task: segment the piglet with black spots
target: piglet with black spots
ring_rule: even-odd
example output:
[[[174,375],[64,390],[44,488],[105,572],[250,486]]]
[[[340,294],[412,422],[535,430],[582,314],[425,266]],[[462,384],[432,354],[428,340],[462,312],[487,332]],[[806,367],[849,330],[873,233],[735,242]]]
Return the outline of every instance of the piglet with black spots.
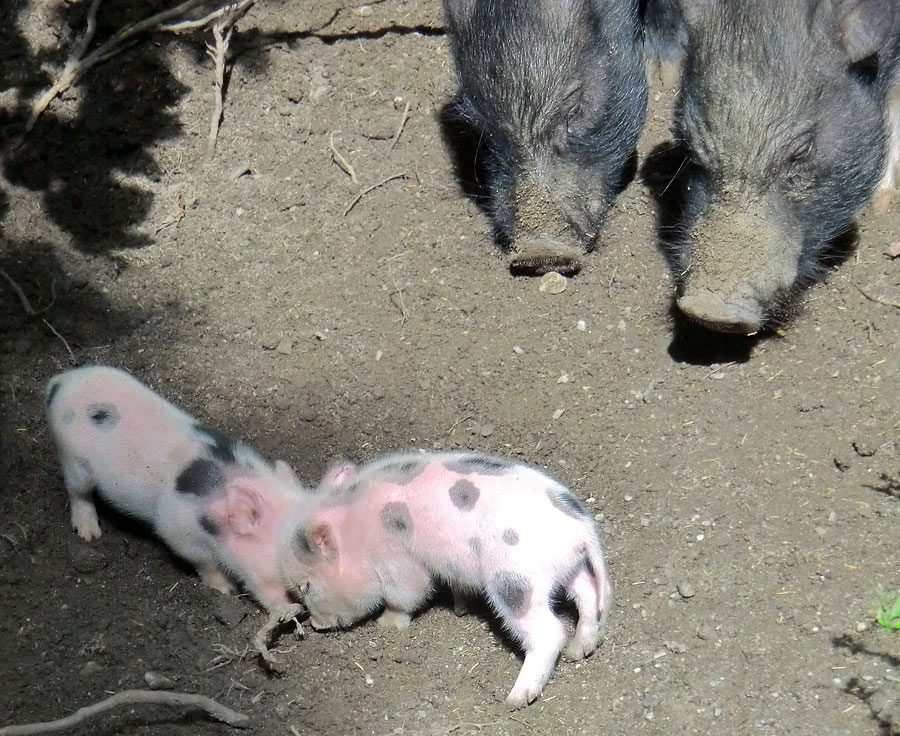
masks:
[[[458,601],[462,593],[483,593],[509,632],[522,644],[525,662],[506,702],[515,709],[536,700],[551,675],[566,640],[565,626],[553,609],[553,601],[561,594],[573,600],[579,616],[573,638],[566,649],[567,656],[579,660],[595,651],[610,609],[612,593],[598,530],[589,512],[571,492],[538,469],[505,460],[470,453],[392,455],[356,469],[345,464],[327,474],[314,505],[300,510],[282,541],[281,562],[285,585],[304,600],[314,629],[348,626],[384,607],[379,622],[405,626],[431,595],[436,582],[448,583]]]
[[[82,367],[52,377],[45,393],[46,416],[57,447],[70,500],[72,527],[88,542],[101,536],[92,491],[118,511],[145,522],[172,551],[195,567],[204,583],[223,592],[233,591],[232,580],[240,582],[267,610],[291,601],[281,580],[276,543],[283,525],[309,498],[288,465],[280,460],[272,466],[249,447],[203,425],[123,371],[109,367]]]

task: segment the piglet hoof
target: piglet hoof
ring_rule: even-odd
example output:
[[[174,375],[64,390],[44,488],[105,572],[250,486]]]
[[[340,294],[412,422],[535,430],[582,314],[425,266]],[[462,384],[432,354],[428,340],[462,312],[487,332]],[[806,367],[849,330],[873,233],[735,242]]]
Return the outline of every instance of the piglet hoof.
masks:
[[[541,693],[540,689],[533,692],[529,689],[516,686],[512,690],[508,695],[505,701],[506,706],[511,712],[525,707],[537,699]]]
[[[468,615],[470,611],[470,597],[463,591],[451,587],[451,591],[453,598],[453,611],[456,616],[460,617]]]
[[[569,661],[576,662],[580,661],[590,656],[596,650],[596,643],[591,641],[580,641],[573,638],[566,647],[563,654],[565,659]]]
[[[72,516],[72,525],[79,537],[89,542],[99,538],[102,533],[100,529],[96,513],[91,510],[82,512],[73,511]]]
[[[390,609],[386,609],[377,620],[378,625],[382,627],[392,627],[403,631],[409,627],[411,620],[411,616],[407,613]]]

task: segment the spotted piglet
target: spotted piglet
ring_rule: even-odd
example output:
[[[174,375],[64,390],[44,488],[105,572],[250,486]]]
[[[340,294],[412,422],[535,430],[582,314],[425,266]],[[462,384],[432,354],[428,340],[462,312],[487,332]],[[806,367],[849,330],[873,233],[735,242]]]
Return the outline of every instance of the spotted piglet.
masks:
[[[126,373],[113,367],[83,367],[52,377],[45,393],[46,416],[59,454],[65,486],[69,492],[72,526],[83,539],[90,541],[101,535],[92,491],[117,510],[145,522],[172,551],[195,567],[204,583],[223,592],[232,592],[232,579],[240,582],[267,610],[291,601],[280,575],[276,543],[283,525],[309,497],[287,464],[279,460],[273,467],[247,446],[201,424]]]
[[[566,654],[578,660],[594,652],[610,609],[612,594],[599,533],[589,512],[569,490],[539,470],[506,460],[468,453],[392,455],[358,468],[348,465],[330,471],[314,505],[300,510],[281,542],[281,561],[285,584],[303,600],[314,628],[346,627],[385,607],[379,621],[404,627],[429,598],[436,581],[448,583],[456,598],[465,593],[483,593],[507,629],[521,642],[525,653],[524,664],[506,702],[515,709],[537,699],[550,676],[567,637],[564,624],[553,611],[553,599],[561,592],[574,601],[579,618]]]

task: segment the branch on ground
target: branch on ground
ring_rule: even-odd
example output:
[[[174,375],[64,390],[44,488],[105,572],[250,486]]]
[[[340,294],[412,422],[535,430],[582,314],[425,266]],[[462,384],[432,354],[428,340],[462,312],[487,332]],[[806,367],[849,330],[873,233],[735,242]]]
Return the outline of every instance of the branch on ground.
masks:
[[[233,727],[244,728],[249,725],[249,716],[230,709],[206,696],[195,694],[145,690],[127,690],[116,694],[100,702],[81,708],[74,713],[58,720],[0,727],[0,736],[32,736],[69,730],[98,715],[122,705],[149,704],[159,704],[201,709],[209,717]]]

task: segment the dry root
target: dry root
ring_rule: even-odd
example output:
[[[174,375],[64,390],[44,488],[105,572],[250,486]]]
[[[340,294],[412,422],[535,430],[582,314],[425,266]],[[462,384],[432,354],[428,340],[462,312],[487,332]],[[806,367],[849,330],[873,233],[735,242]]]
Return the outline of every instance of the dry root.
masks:
[[[230,709],[203,695],[162,691],[142,690],[126,690],[92,705],[83,707],[69,716],[53,721],[8,726],[0,728],[0,736],[31,736],[35,734],[46,734],[69,730],[98,715],[119,706],[149,703],[194,708],[204,711],[208,717],[234,727],[243,728],[249,725],[249,716]]]
[[[304,610],[302,605],[294,603],[295,604],[285,604],[277,607],[270,612],[267,620],[254,637],[253,646],[259,653],[265,664],[272,669],[277,669],[279,664],[268,648],[268,641],[275,631],[283,624],[293,621],[296,627],[296,632],[302,636],[302,628],[297,618]]]
[[[153,15],[143,20],[123,27],[91,52],[86,53],[96,31],[96,16],[101,0],[93,0],[88,12],[86,29],[84,35],[75,46],[57,81],[34,103],[21,140],[21,145],[51,101],[66,91],[94,66],[120,53],[135,43],[140,36],[158,32],[182,33],[212,26],[215,45],[207,45],[208,54],[214,59],[216,74],[216,100],[208,143],[208,152],[214,150],[223,108],[223,93],[229,44],[234,26],[258,0],[237,0],[220,6],[198,19],[189,19],[184,16],[199,7],[213,4],[208,0],[186,0],[173,8]]]

